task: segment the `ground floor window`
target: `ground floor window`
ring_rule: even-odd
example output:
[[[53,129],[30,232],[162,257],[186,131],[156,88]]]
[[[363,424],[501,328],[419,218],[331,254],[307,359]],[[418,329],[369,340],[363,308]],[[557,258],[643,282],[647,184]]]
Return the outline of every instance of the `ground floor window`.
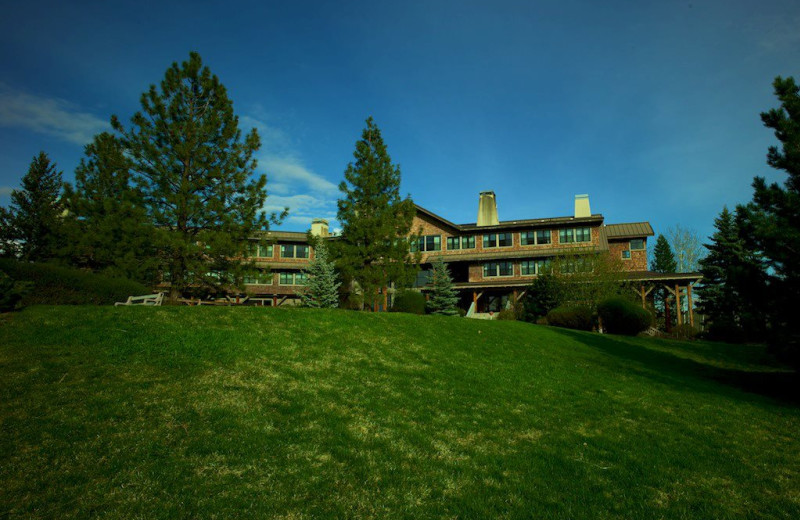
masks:
[[[552,261],[551,257],[544,259],[521,261],[521,275],[537,275],[545,273],[551,269]]]
[[[307,281],[307,274],[304,272],[293,272],[285,271],[279,273],[279,285],[305,285]]]

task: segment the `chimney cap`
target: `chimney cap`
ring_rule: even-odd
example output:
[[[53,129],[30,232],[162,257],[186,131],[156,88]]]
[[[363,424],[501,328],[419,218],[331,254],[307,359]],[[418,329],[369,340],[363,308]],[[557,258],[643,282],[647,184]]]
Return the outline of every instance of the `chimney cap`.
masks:
[[[327,219],[321,218],[313,218],[312,220],[312,224],[317,223],[321,223],[327,225],[329,224],[329,221]]]
[[[495,192],[491,190],[487,190],[489,191],[482,191],[480,192],[480,196],[486,195],[490,195],[495,196]]]

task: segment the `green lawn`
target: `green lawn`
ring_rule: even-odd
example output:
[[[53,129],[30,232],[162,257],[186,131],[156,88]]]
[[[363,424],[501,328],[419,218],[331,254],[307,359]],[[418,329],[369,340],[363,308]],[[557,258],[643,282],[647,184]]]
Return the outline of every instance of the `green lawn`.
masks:
[[[800,518],[800,410],[796,401],[769,397],[788,394],[788,373],[767,363],[760,347],[602,336],[513,322],[492,322],[428,316],[262,308],[176,308],[36,307],[0,318],[0,518],[585,518]]]

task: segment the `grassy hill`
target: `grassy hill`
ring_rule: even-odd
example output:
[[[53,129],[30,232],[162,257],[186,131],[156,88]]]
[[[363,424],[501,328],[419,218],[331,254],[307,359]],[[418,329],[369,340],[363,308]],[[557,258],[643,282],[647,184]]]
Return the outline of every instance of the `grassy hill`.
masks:
[[[745,391],[763,388],[780,393],[786,373],[764,362],[762,348],[602,336],[512,322],[492,322],[428,316],[259,308],[172,308],[38,307],[0,318],[0,518],[198,518],[796,518],[800,517],[800,410],[796,404]]]

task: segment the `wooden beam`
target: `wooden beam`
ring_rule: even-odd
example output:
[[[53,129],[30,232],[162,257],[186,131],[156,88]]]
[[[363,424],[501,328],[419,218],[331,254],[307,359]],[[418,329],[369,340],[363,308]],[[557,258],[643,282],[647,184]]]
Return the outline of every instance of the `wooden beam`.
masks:
[[[683,322],[682,317],[681,307],[680,294],[680,287],[676,283],[675,288],[676,303],[677,317],[677,324],[681,326]]]
[[[644,284],[640,284],[639,293],[640,291],[641,297],[641,302],[643,309],[646,309],[646,295],[644,287]]]
[[[664,286],[667,290],[668,292],[674,296],[676,295],[676,291],[674,290],[669,286],[665,284]],[[677,288],[677,285],[676,286]]]
[[[694,326],[693,311],[692,285],[691,283],[687,287],[687,299],[688,311],[689,323],[692,327]]]

